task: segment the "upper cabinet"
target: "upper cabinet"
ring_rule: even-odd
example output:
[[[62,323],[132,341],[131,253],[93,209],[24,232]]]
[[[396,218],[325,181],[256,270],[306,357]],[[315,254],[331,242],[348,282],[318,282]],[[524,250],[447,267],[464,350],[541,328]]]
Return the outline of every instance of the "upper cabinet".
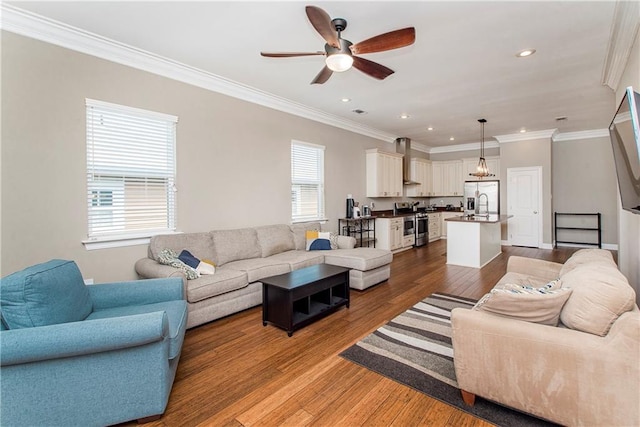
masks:
[[[432,165],[430,160],[419,158],[412,158],[410,164],[410,180],[420,183],[415,185],[410,185],[406,187],[406,197],[429,197],[433,195],[433,186]]]
[[[367,197],[399,197],[403,195],[403,157],[401,154],[385,152],[378,149],[366,150],[366,173]]]
[[[471,173],[476,173],[479,159],[477,158],[464,158],[463,161],[463,176],[465,181],[479,181],[480,179],[476,177],[468,175]],[[482,180],[500,180],[500,160],[499,156],[491,156],[485,158],[489,172],[496,175],[493,177],[487,177]]]
[[[432,161],[432,196],[463,196],[464,181],[463,172],[463,162],[459,160],[452,161]]]

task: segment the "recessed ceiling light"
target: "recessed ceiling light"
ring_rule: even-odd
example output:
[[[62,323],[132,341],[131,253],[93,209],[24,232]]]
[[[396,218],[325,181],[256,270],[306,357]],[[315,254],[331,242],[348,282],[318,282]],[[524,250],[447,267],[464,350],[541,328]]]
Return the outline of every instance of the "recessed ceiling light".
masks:
[[[400,117],[402,119],[406,119],[410,117],[408,114],[401,114]]]
[[[432,131],[433,129],[433,127],[428,127],[427,129],[428,131]]]
[[[449,139],[450,141],[454,141],[456,139],[454,137],[450,137]]]
[[[352,100],[349,98],[345,97],[341,99],[341,101],[347,103],[345,102],[349,102]]]
[[[526,128],[525,130],[524,128],[520,130],[520,133],[526,133]]]
[[[536,51],[536,49],[527,49],[520,51],[515,55],[518,57],[525,57],[533,55]]]

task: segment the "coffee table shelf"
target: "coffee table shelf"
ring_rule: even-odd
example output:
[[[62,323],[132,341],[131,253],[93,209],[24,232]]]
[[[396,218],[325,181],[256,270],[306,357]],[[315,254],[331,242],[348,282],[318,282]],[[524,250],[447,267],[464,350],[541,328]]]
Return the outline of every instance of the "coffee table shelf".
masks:
[[[291,337],[294,331],[334,312],[342,306],[349,307],[350,302],[349,287],[349,269],[325,264],[320,264],[283,274],[262,279],[263,287],[263,325],[270,323],[287,331]]]

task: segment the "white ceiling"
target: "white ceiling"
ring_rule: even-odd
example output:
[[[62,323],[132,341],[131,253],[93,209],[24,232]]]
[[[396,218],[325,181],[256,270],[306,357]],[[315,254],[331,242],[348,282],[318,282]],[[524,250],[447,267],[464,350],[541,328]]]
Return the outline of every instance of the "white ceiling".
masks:
[[[420,144],[435,147],[477,142],[480,138],[479,118],[487,118],[486,140],[496,135],[516,134],[522,129],[532,132],[555,129],[562,133],[608,128],[615,106],[615,95],[612,89],[602,84],[602,75],[616,2],[541,1],[523,2],[392,1],[304,2],[291,1],[229,2],[48,2],[9,2],[14,6],[145,51],[162,56],[233,81],[392,135],[409,137]],[[279,58],[260,57],[260,52],[314,51],[323,50],[324,42],[308,21],[305,12],[306,3],[322,7],[330,16],[347,18],[348,26],[341,36],[355,43],[381,33],[410,26],[416,29],[416,44],[400,49],[361,56],[396,70],[387,80],[378,81],[354,69],[333,75],[325,85],[309,85],[323,65],[323,57]],[[528,58],[516,58],[515,53],[526,48],[536,48],[538,53]],[[356,115],[353,109],[363,109],[368,114]],[[399,119],[401,113],[410,114],[410,119]],[[567,121],[555,121],[558,116],[567,116]],[[340,102],[343,97],[351,98],[351,103]]]

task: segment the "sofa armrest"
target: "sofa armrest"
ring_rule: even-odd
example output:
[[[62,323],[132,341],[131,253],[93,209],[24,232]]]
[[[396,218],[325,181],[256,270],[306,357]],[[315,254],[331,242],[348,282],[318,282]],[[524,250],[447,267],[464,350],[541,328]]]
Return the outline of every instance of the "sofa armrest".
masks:
[[[100,284],[87,286],[95,309],[101,309],[124,306],[151,304],[160,302],[184,299],[183,283],[181,279],[173,277],[172,278],[156,279],[150,279],[134,281]]]
[[[169,325],[167,316],[165,312],[160,311],[150,313],[101,319],[89,320],[38,327],[0,331],[2,347],[0,354],[0,365],[5,366],[92,354],[140,346],[163,340],[169,335]]]
[[[155,278],[181,277],[186,282],[186,276],[181,270],[170,266],[161,264],[154,260],[149,258],[142,258],[135,263],[135,270],[140,277],[148,279]]]
[[[524,274],[541,278],[550,281],[558,278],[563,264],[538,259],[518,256],[511,256],[508,261],[507,268],[507,272],[512,272]]]
[[[356,243],[356,239],[354,237],[350,236],[338,235],[337,238],[338,249],[351,249],[355,248]]]
[[[639,420],[638,406],[640,365],[640,313],[636,311],[623,314],[614,324],[609,334],[603,337],[561,327],[554,327],[512,319],[474,310],[456,308],[452,312],[452,338],[456,376],[460,389],[565,425],[624,425]]]

